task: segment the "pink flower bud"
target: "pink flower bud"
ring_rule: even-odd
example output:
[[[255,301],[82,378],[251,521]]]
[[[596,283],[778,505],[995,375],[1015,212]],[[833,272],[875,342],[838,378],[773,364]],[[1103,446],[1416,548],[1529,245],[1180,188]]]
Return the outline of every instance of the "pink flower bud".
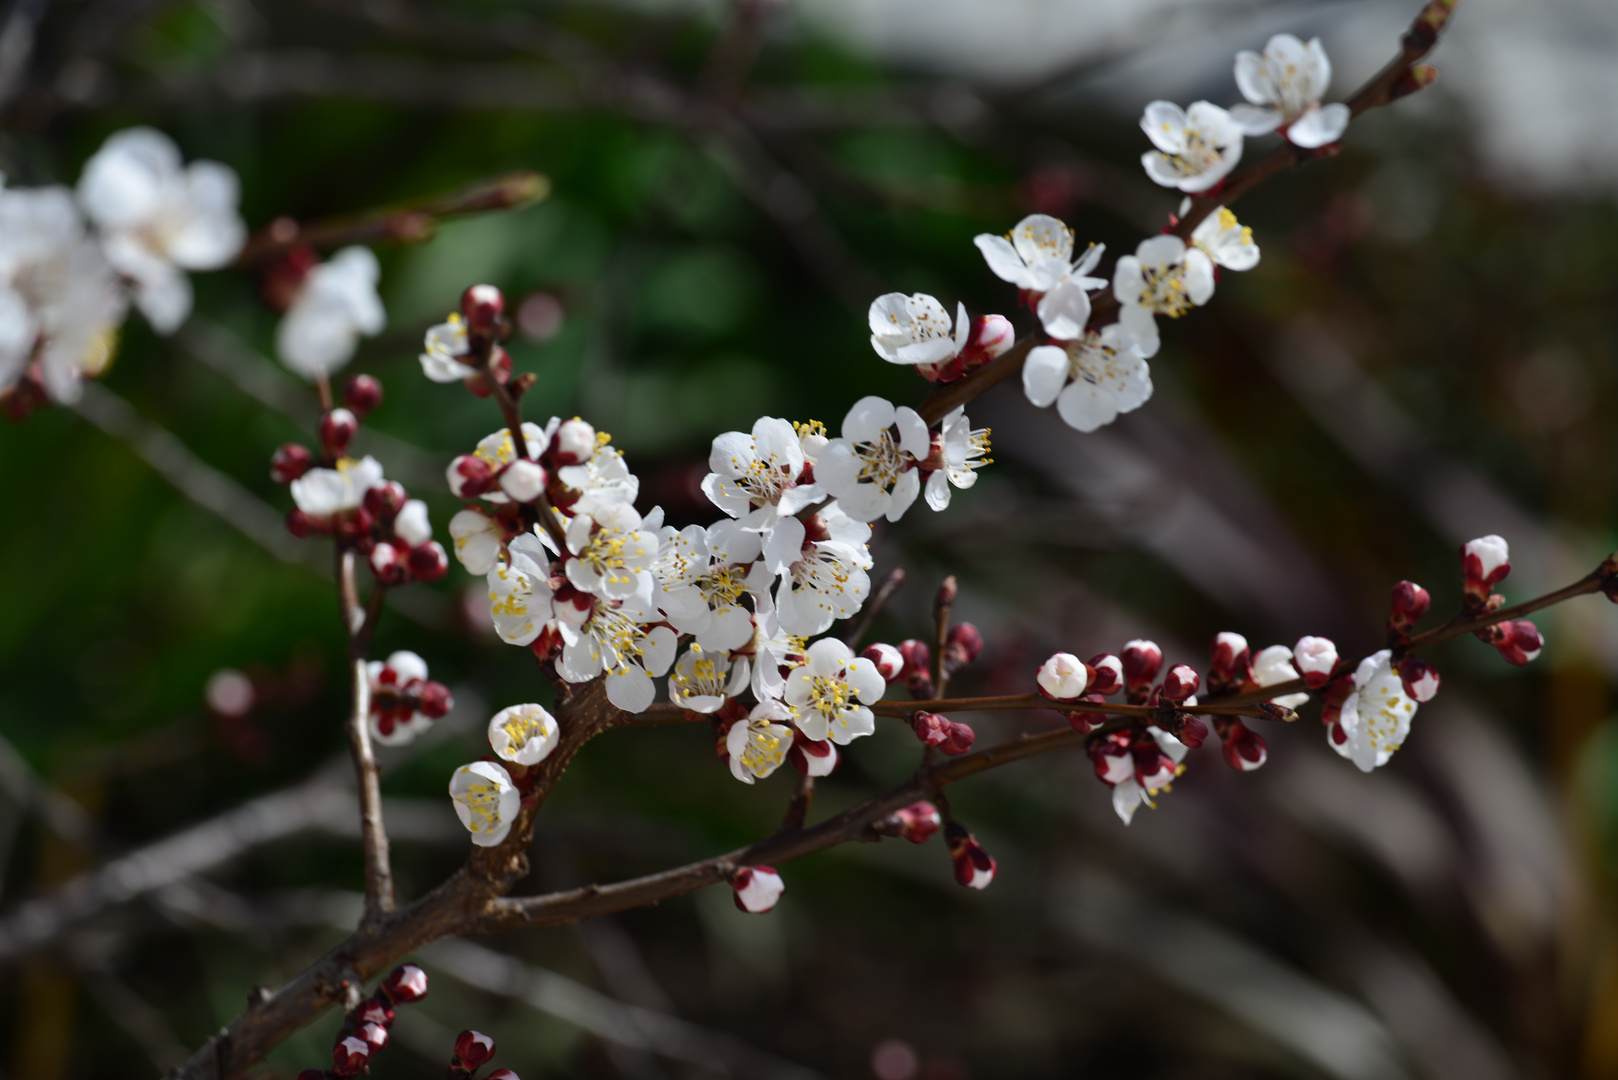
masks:
[[[1121,660],[1114,655],[1103,653],[1095,656],[1088,662],[1088,666],[1094,674],[1086,691],[1104,696],[1115,693],[1123,687],[1123,666]]]
[[[319,423],[319,435],[321,443],[325,450],[334,457],[342,457],[359,426],[356,415],[345,408],[336,408],[323,415]]]
[[[448,569],[447,555],[444,548],[435,540],[409,550],[408,563],[410,573],[418,580],[426,582],[437,581],[444,577]]]
[[[902,674],[907,676],[918,671],[925,673],[929,669],[931,657],[930,650],[926,643],[916,639],[909,639],[902,642],[898,647],[903,663]]]
[[[546,470],[536,462],[525,459],[518,459],[506,467],[499,475],[499,485],[502,491],[513,500],[521,503],[532,502],[544,491],[548,481]]]
[[[589,423],[576,417],[559,424],[552,443],[552,458],[558,466],[565,466],[581,464],[590,460],[597,449],[597,436],[595,430]]]
[[[474,1030],[465,1030],[458,1035],[454,1048],[454,1054],[459,1063],[472,1069],[479,1068],[494,1056],[496,1046],[495,1042],[490,1036]]]
[[[1171,702],[1181,702],[1195,694],[1200,684],[1200,677],[1196,671],[1188,665],[1180,664],[1170,669],[1163,683],[1163,696]]]
[[[366,1041],[373,1052],[384,1048],[387,1044],[389,1037],[388,1031],[381,1025],[374,1022],[367,1022],[360,1025],[355,1034]]]
[[[356,1035],[348,1035],[337,1040],[333,1047],[333,1071],[340,1076],[351,1076],[360,1074],[366,1067],[373,1048],[366,1040]]]
[[[900,809],[893,816],[897,821],[899,828],[897,835],[914,844],[923,844],[936,833],[942,824],[942,818],[936,806],[930,802],[922,800]]]
[[[1412,699],[1419,703],[1425,703],[1433,699],[1440,688],[1441,681],[1438,671],[1427,661],[1416,658],[1407,658],[1399,665],[1399,671],[1405,692]]]
[[[969,348],[974,347],[980,350],[990,359],[995,359],[1004,354],[1014,344],[1016,336],[1015,328],[1009,320],[1000,315],[990,314],[975,319],[969,341]]]
[[[421,685],[418,706],[419,712],[431,719],[439,719],[448,714],[453,708],[453,697],[448,687],[438,681],[427,681]]]
[[[379,989],[394,1005],[417,1001],[425,997],[428,992],[428,980],[424,971],[413,963],[398,966],[384,981]]]
[[[731,880],[736,907],[745,912],[759,914],[771,911],[785,890],[784,881],[772,866],[762,865],[754,867],[745,867],[735,872]]]
[[[373,573],[378,581],[386,585],[395,586],[405,582],[409,575],[407,562],[392,544],[378,543],[370,554],[369,563]]]
[[[1215,638],[1211,648],[1210,679],[1216,678],[1223,682],[1239,682],[1244,679],[1250,658],[1250,652],[1247,640],[1242,635],[1232,632],[1220,632]]]
[[[493,472],[487,462],[473,455],[463,454],[454,458],[446,471],[446,475],[451,492],[458,498],[472,498],[487,492],[494,484]]]
[[[1199,748],[1206,739],[1209,733],[1207,725],[1199,718],[1185,714],[1178,714],[1175,729],[1170,732],[1182,743],[1189,748],[1194,749]]]
[[[1475,585],[1486,593],[1488,587],[1507,577],[1510,569],[1509,549],[1506,541],[1497,535],[1491,535],[1469,541],[1461,549],[1463,569],[1469,588]]]
[[[1161,650],[1154,642],[1143,640],[1134,640],[1126,644],[1122,657],[1122,662],[1125,684],[1132,694],[1150,687],[1155,681],[1163,660]]]
[[[946,740],[939,748],[947,755],[956,756],[967,753],[970,749],[975,739],[975,731],[969,726],[961,722],[947,721],[948,726],[948,735]]]
[[[462,317],[467,321],[469,331],[485,335],[491,333],[503,312],[504,298],[500,290],[492,285],[480,284],[468,287],[463,294],[460,305]]]
[[[351,378],[346,385],[344,395],[345,404],[357,417],[362,417],[381,405],[383,398],[383,389],[380,380],[370,374],[359,374]]]
[[[970,663],[977,658],[983,647],[983,637],[972,622],[963,622],[954,626],[950,631],[946,640],[946,661],[949,668],[953,670]]]
[[[303,476],[312,465],[312,455],[307,448],[299,444],[287,443],[278,448],[272,456],[270,474],[275,483],[285,485]]]
[[[1088,680],[1088,672],[1084,664],[1072,653],[1058,652],[1047,659],[1036,672],[1036,682],[1040,691],[1044,696],[1057,700],[1076,700],[1085,693]]]
[[[955,878],[960,885],[980,890],[986,888],[993,880],[996,870],[996,862],[982,847],[968,831],[953,821],[945,828],[945,837],[954,867]]]
[[[876,666],[878,671],[886,681],[892,681],[898,678],[904,667],[904,658],[898,649],[888,644],[876,643],[865,648],[861,653],[861,657],[872,661]]]
[[[1222,732],[1222,753],[1228,764],[1238,771],[1252,771],[1262,766],[1267,759],[1267,746],[1262,737],[1249,729],[1239,721],[1233,720]]]
[[[1533,622],[1525,620],[1502,623],[1499,627],[1506,635],[1496,646],[1502,656],[1507,662],[1517,666],[1524,666],[1536,658],[1543,649],[1544,641]]]
[[[948,718],[932,712],[918,711],[914,716],[912,722],[913,729],[918,739],[926,746],[942,746],[950,740],[952,723]]]
[[[1391,596],[1391,608],[1393,615],[1407,623],[1412,623],[1424,616],[1430,605],[1430,596],[1425,589],[1411,581],[1404,580],[1394,585]]]
[[[1338,661],[1338,655],[1334,642],[1322,637],[1306,636],[1299,639],[1293,650],[1293,659],[1299,673],[1311,689],[1318,689],[1328,683]]]

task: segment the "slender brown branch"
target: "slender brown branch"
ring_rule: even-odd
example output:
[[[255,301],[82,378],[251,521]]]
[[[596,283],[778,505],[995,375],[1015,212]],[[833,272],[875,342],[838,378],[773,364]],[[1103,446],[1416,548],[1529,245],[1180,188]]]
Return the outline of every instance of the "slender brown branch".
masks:
[[[792,798],[789,803],[781,828],[785,830],[797,830],[803,827],[815,790],[815,778],[806,774],[801,776]]]
[[[845,642],[852,651],[858,652],[860,644],[878,616],[898,587],[903,584],[906,575],[904,569],[896,567],[889,574],[877,591],[867,603],[859,623]]]
[[[365,918],[368,923],[395,909],[395,900],[388,841],[382,811],[377,762],[372,747],[369,728],[370,692],[366,661],[362,655],[351,660],[352,703],[347,732],[357,780],[361,815],[361,840],[363,853],[366,903]]]
[[[942,582],[934,604],[935,636],[932,674],[935,694],[941,699],[946,697],[949,674],[945,659],[945,652],[949,634],[953,602],[959,587],[954,575],[949,575]]]

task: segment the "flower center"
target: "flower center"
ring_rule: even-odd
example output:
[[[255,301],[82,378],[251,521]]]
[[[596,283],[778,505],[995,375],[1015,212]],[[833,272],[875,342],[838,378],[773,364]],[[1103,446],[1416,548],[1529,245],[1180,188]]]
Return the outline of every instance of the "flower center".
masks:
[[[1185,269],[1183,263],[1176,262],[1159,266],[1143,266],[1141,271],[1144,283],[1139,300],[1140,306],[1172,318],[1181,317],[1194,306],[1186,292],[1184,280]]]
[[[853,687],[842,679],[822,676],[805,676],[811,683],[809,699],[810,707],[830,717],[835,717],[848,708],[855,695]]]
[[[506,720],[501,726],[514,748],[526,745],[532,739],[544,739],[548,733],[542,718],[536,715],[521,714]]]
[[[1198,176],[1219,164],[1224,148],[1208,142],[1203,132],[1197,129],[1186,129],[1185,134],[1185,146],[1181,153],[1164,155],[1176,173],[1182,176]]]
[[[859,482],[875,484],[886,489],[896,482],[905,468],[907,455],[903,453],[890,433],[885,430],[879,433],[876,440],[872,442],[851,444],[853,451],[860,465]]]
[[[473,781],[466,789],[460,799],[468,809],[472,818],[469,828],[472,832],[492,832],[498,825],[498,806],[500,798],[500,790],[496,784],[486,781]]]

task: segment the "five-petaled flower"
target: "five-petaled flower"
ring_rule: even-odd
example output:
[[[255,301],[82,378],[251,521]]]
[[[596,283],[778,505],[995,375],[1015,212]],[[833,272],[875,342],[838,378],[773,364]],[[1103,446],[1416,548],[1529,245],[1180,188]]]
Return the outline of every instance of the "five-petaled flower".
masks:
[[[790,709],[780,701],[767,699],[754,706],[747,717],[734,721],[725,737],[731,772],[739,780],[748,784],[769,776],[784,762],[794,743]]]
[[[874,564],[867,546],[871,527],[844,514],[839,503],[831,503],[807,523],[795,517],[783,518],[772,530],[763,552],[768,570],[781,576],[775,595],[775,608],[781,630],[794,635],[822,634],[837,619],[848,618],[857,613],[869,591],[868,569]]]
[[[733,431],[714,438],[709,460],[710,472],[703,481],[702,490],[719,509],[732,518],[747,518],[758,527],[767,527],[780,515],[791,515],[823,499],[826,494],[818,484],[798,484],[806,462],[799,434],[785,419],[763,416],[755,422],[751,434]]]
[[[1201,222],[1192,233],[1191,244],[1203,252],[1218,266],[1235,271],[1246,271],[1257,265],[1260,259],[1260,252],[1252,237],[1252,231],[1249,227],[1241,225],[1233,213],[1225,207],[1220,207]]]
[[[909,365],[940,364],[958,355],[967,345],[970,324],[964,304],[959,304],[952,328],[949,312],[939,300],[926,294],[887,293],[871,302],[868,314],[872,345],[877,354],[890,363]]]
[[[1055,404],[1062,421],[1086,434],[1112,422],[1119,414],[1137,409],[1150,398],[1153,388],[1148,365],[1134,339],[1116,322],[1096,331],[1091,329],[1075,340],[1037,347],[1030,351],[1022,371],[1025,395],[1037,408]]]
[[[486,847],[500,844],[509,833],[520,806],[521,796],[507,771],[496,762],[480,761],[461,766],[453,775],[448,789],[462,824],[471,832],[474,845]]]
[[[1309,150],[1339,141],[1352,115],[1346,104],[1322,105],[1320,100],[1330,84],[1331,65],[1320,39],[1314,38],[1306,45],[1290,33],[1272,36],[1262,55],[1246,49],[1237,54],[1234,71],[1237,86],[1250,104],[1238,104],[1230,110],[1230,117],[1250,136],[1264,135],[1282,128],[1283,135],[1295,145]]]
[[[934,442],[933,455],[922,465],[928,472],[924,490],[927,503],[933,511],[943,511],[951,502],[951,486],[965,490],[977,482],[977,470],[993,462],[988,458],[990,429],[973,429],[962,405],[949,413],[941,423],[941,434]]]
[[[871,661],[856,657],[842,641],[834,638],[823,638],[808,647],[805,664],[791,673],[786,682],[785,702],[791,709],[797,727],[813,741],[829,739],[841,746],[875,731],[874,714],[863,702],[878,702],[885,692],[887,684]]]
[[[857,521],[871,521],[884,516],[890,521],[898,521],[920,493],[922,477],[916,467],[930,455],[931,443],[928,426],[916,411],[906,406],[897,407],[877,395],[859,399],[843,420],[842,437],[831,440],[816,459],[815,476],[827,494],[837,499],[844,512]]]
[[[1043,213],[1025,217],[1007,236],[980,234],[974,240],[993,274],[1036,299],[1035,309],[1047,334],[1060,339],[1078,338],[1092,313],[1088,291],[1105,288],[1106,280],[1089,276],[1104,253],[1104,245],[1090,244],[1076,262],[1073,258],[1074,234],[1062,221]]]
[[[1120,305],[1119,325],[1136,343],[1143,357],[1154,357],[1161,346],[1155,319],[1158,314],[1177,319],[1196,306],[1206,303],[1214,292],[1214,269],[1210,257],[1199,248],[1188,248],[1183,240],[1171,235],[1158,235],[1142,241],[1135,254],[1121,257],[1115,269],[1114,294]]]
[[[310,380],[344,366],[353,356],[361,335],[374,336],[384,328],[387,318],[376,288],[380,270],[375,256],[367,247],[353,246],[339,250],[331,259],[309,270],[277,330],[277,353],[288,368]]]
[[[1143,154],[1141,160],[1149,177],[1158,184],[1191,193],[1206,192],[1225,178],[1240,160],[1243,148],[1243,129],[1224,109],[1205,101],[1197,101],[1185,110],[1170,102],[1158,100],[1147,105],[1139,124],[1156,148]]]
[[[297,508],[312,519],[326,520],[334,515],[359,508],[367,491],[384,484],[382,465],[373,457],[369,456],[362,459],[340,458],[332,469],[311,468],[289,486]]]
[[[1388,762],[1407,736],[1418,705],[1406,693],[1399,673],[1392,667],[1390,650],[1382,650],[1363,659],[1353,675],[1354,688],[1340,707],[1336,724],[1341,733],[1342,742],[1335,734],[1328,742],[1339,754],[1350,759],[1363,771],[1368,772]]]
[[[705,651],[700,645],[695,645],[682,655],[669,676],[669,695],[672,702],[692,712],[705,714],[717,712],[729,699],[737,696],[749,686],[749,661],[744,658],[732,663],[724,652]]]

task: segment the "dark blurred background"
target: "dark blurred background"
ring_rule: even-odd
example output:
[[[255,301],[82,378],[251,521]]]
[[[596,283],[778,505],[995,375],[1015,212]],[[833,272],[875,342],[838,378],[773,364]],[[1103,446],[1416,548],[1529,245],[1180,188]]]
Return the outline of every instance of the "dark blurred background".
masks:
[[[538,374],[529,415],[583,415],[609,432],[672,522],[712,519],[697,490],[711,436],[769,414],[830,423],[866,392],[914,402],[925,384],[870,352],[864,308],[879,291],[921,291],[1030,322],[970,243],[1040,210],[1121,252],[1160,227],[1178,199],[1141,175],[1139,109],[1151,98],[1236,100],[1230,58],[1281,30],[1325,37],[1341,97],[1390,58],[1416,1],[1124,0],[821,0],[611,4],[360,0],[11,0],[0,36],[0,168],[13,186],[68,182],[109,132],[144,122],[239,170],[248,224],[359,212],[521,167],[546,173],[554,194],[532,208],[444,223],[429,243],[379,248],[389,324],[349,368],[381,376],[388,395],[359,442],[448,522],[442,464],[500,425],[492,406],[420,377],[420,337],[474,280],[499,284],[518,306],[517,369]],[[951,793],[957,811],[999,860],[999,878],[982,895],[955,886],[941,845],[851,845],[785,867],[790,892],[770,918],[742,916],[722,889],[584,926],[429,947],[432,996],[402,1014],[377,1076],[437,1076],[461,1027],[486,1030],[523,1077],[1395,1077],[1485,1080],[1618,1074],[1618,730],[1609,719],[1618,616],[1597,596],[1542,614],[1545,655],[1522,671],[1468,638],[1435,652],[1445,685],[1391,765],[1367,777],[1328,751],[1311,705],[1257,774],[1238,775],[1205,748],[1173,791],[1125,830],[1079,753],[999,769]],[[876,625],[882,641],[923,635],[935,583],[951,572],[989,645],[956,692],[1017,689],[1055,647],[1087,656],[1143,635],[1199,667],[1215,631],[1240,630],[1256,648],[1318,632],[1354,656],[1378,647],[1390,584],[1409,576],[1433,591],[1436,620],[1459,604],[1458,543],[1494,531],[1512,543],[1512,601],[1575,579],[1613,548],[1618,360],[1617,11],[1598,0],[1464,0],[1438,53],[1439,86],[1351,125],[1342,156],[1278,178],[1240,208],[1264,252],[1257,270],[1223,277],[1212,304],[1166,329],[1149,405],[1088,437],[1027,404],[1013,380],[970,410],[994,429],[994,466],[942,516],[918,508],[876,537],[877,576],[901,565],[910,577]],[[274,324],[249,275],[199,276],[197,314],[172,340],[130,319],[115,366],[82,405],[0,427],[0,912],[65,921],[43,949],[0,966],[0,1066],[26,1080],[151,1075],[240,1012],[248,986],[287,979],[354,925],[361,874],[344,752],[342,650],[326,546],[285,536],[268,454],[311,429],[313,394],[270,359]],[[587,747],[544,812],[527,889],[620,878],[720,851],[774,830],[794,779],[735,784],[702,727],[616,732]],[[384,785],[402,895],[419,895],[458,865],[469,845],[444,792],[452,768],[485,752],[481,727],[498,706],[550,697],[530,655],[488,632],[481,585],[456,566],[440,585],[402,590],[381,627],[377,655],[409,647],[454,688],[458,709],[416,745],[386,754]],[[897,724],[852,747],[813,811],[824,814],[908,774],[916,744]],[[263,1076],[327,1063],[331,1015],[279,1048]],[[1061,722],[1059,716],[972,715],[980,741]],[[109,863],[83,908],[29,899]],[[219,671],[245,673],[252,699],[220,693]]]

